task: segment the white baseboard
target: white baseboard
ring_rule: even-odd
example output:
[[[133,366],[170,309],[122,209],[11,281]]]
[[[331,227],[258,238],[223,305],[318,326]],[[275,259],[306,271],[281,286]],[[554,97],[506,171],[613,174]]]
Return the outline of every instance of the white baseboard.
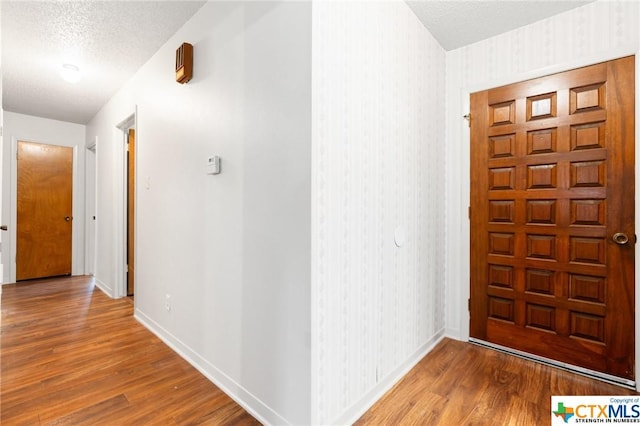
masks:
[[[356,421],[380,399],[387,392],[414,367],[445,337],[444,330],[440,330],[426,342],[417,349],[413,354],[386,376],[373,388],[368,392],[357,402],[345,411],[336,419],[330,422],[331,425],[351,425]]]
[[[136,309],[134,316],[139,322],[159,338],[173,350],[201,373],[261,423],[265,425],[289,425],[289,422],[234,380],[198,354],[170,333],[160,325],[142,312]]]
[[[113,293],[112,289],[97,278],[94,277],[94,283],[96,287],[97,287],[110,298],[113,298]]]
[[[464,341],[469,340],[462,336],[461,335],[461,330],[458,328],[445,328],[444,332],[444,336],[452,339],[460,341]]]

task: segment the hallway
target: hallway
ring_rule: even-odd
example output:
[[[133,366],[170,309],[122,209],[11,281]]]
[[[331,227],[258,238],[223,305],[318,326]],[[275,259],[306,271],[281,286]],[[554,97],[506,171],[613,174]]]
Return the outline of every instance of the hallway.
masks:
[[[0,422],[4,425],[26,424],[99,425],[129,424],[160,425],[206,424],[211,425],[257,425],[256,420],[133,318],[131,299],[110,299],[94,287],[90,277],[69,277],[28,282],[3,286],[2,298]],[[463,342],[445,339],[358,421],[357,425],[412,425],[493,424],[536,425],[549,423],[551,395],[630,395],[632,391]]]
[[[3,286],[0,355],[1,364],[0,421],[1,425],[143,425],[227,424],[242,425],[255,425],[259,423],[219,389],[134,319],[132,302],[128,299],[110,299],[94,286],[91,277],[64,277]]]

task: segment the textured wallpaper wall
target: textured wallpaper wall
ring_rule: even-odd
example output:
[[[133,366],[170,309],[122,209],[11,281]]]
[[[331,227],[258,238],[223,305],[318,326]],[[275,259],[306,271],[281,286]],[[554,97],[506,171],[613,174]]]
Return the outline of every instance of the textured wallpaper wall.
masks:
[[[398,376],[403,366],[417,360],[442,333],[444,325],[444,103],[445,53],[403,1],[390,2],[314,2],[312,41],[312,339],[312,419],[321,424],[343,424],[370,404],[374,394]],[[395,235],[406,240],[399,248],[395,243]]]
[[[446,127],[447,197],[446,203],[447,233],[446,263],[447,301],[446,325],[448,334],[463,339],[468,338],[468,315],[465,301],[468,296],[469,274],[469,232],[467,213],[469,198],[469,134],[466,121],[461,117],[468,112],[468,93],[527,79],[637,52],[640,47],[640,1],[598,1],[486,40],[447,53],[446,63],[447,71],[446,99],[447,121]]]

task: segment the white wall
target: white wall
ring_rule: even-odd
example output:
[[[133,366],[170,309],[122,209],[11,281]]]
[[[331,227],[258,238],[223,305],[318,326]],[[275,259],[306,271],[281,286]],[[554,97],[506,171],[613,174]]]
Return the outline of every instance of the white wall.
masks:
[[[311,4],[306,2],[208,2],[138,73],[88,124],[86,140],[98,137],[97,250],[96,276],[104,290],[113,294],[120,279],[117,265],[124,251],[113,242],[122,229],[122,138],[115,126],[137,110],[136,317],[177,350],[261,420],[273,424],[308,424],[310,420],[310,336],[311,54]],[[173,70],[175,50],[184,41],[194,44],[194,79],[184,86],[175,82]],[[205,160],[210,155],[222,156],[222,173],[213,177],[205,173]],[[171,311],[164,309],[168,294]]]
[[[446,54],[402,1],[383,2],[207,3],[102,109],[79,136],[67,124],[5,113],[5,136],[57,144],[69,130],[78,146],[98,138],[96,280],[112,296],[122,284],[123,236],[123,139],[116,125],[137,111],[136,317],[155,332],[262,421],[273,424],[345,424],[353,421],[446,333],[465,340],[469,329],[466,308],[469,277],[467,204],[469,191],[467,114],[469,92],[524,79],[603,56],[638,50],[639,4],[635,2],[598,2]],[[175,48],[185,40],[195,45],[194,79],[187,85],[176,84],[172,72]],[[205,157],[216,154],[222,156],[222,175],[205,175]],[[407,236],[403,245],[395,246],[397,229]],[[7,198],[9,179],[3,179],[3,191]],[[6,164],[9,144],[3,144]]]
[[[9,231],[4,233],[2,243],[2,261],[4,268],[3,283],[15,282],[16,218],[16,161],[15,156],[16,144],[19,140],[70,147],[74,147],[73,207],[72,274],[79,275],[84,274],[84,233],[85,222],[84,195],[85,126],[83,125],[36,117],[5,111],[4,119],[2,183],[2,216],[9,227]]]
[[[320,424],[347,424],[355,420],[442,336],[444,328],[444,177],[445,53],[403,1],[385,2],[313,2],[313,96],[312,277],[312,406],[314,422]],[[397,227],[403,228],[407,241],[400,247],[395,246],[394,237]]]
[[[402,1],[375,4],[339,3],[209,3],[151,59],[87,126],[87,140],[98,137],[98,244],[96,276],[109,293],[119,280],[116,264],[123,251],[112,242],[121,229],[122,139],[115,125],[137,110],[137,187],[136,316],[262,420],[272,424],[347,423],[355,419],[442,336],[444,325],[443,251],[444,199],[444,52]],[[175,49],[183,41],[194,43],[195,78],[185,86],[176,84],[170,71]],[[215,154],[222,156],[222,175],[206,176],[204,158]],[[404,228],[408,241],[399,249],[393,239],[397,227]],[[172,311],[164,310],[168,294]]]
[[[469,93],[594,63],[605,60],[636,53],[640,47],[640,3],[635,1],[623,2],[598,1],[492,38],[447,53],[447,118],[446,159],[447,166],[446,207],[447,228],[446,232],[447,288],[446,322],[448,335],[467,340],[468,336],[468,323],[467,300],[469,292],[469,223],[467,217],[467,207],[469,203],[469,130],[463,115],[468,113]]]
[[[4,147],[4,138],[3,134],[4,130],[3,122],[4,122],[3,116],[4,112],[3,108],[2,81],[2,43],[1,30],[0,32],[0,147]],[[2,256],[2,239],[3,241],[2,235],[5,231],[0,231],[0,280],[4,281],[4,260]],[[0,224],[4,224],[2,212],[2,206],[4,205],[2,195],[2,186],[0,183]],[[0,176],[3,176],[2,172],[3,168],[3,149],[0,149]],[[2,292],[2,287],[0,284],[0,297]],[[0,9],[0,23],[1,19],[1,6]]]

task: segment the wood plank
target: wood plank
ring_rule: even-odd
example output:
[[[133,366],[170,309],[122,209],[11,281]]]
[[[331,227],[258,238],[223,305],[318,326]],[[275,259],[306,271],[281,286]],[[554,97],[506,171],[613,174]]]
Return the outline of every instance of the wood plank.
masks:
[[[178,425],[193,424],[218,425],[222,424],[255,425],[260,424],[226,395],[133,318],[133,306],[128,299],[112,300],[95,288],[89,277],[71,277],[3,286],[0,346],[1,365],[0,398],[0,424],[5,425],[71,424],[77,425],[148,424]],[[359,420],[356,425],[547,424],[549,420],[551,395],[630,395],[632,391],[467,343],[445,339]]]
[[[638,395],[634,391],[482,347],[470,343],[444,339],[399,382],[356,422],[354,426],[375,425],[463,425],[467,424],[486,425],[538,425],[549,424],[551,412],[551,395]]]
[[[72,424],[77,425],[120,424],[226,424],[259,425],[257,421],[218,388],[134,319],[133,306],[127,299],[112,300],[94,287],[90,277],[67,277],[34,281],[4,286],[2,294],[2,317],[0,343],[1,369],[0,394],[0,423],[4,425]]]

